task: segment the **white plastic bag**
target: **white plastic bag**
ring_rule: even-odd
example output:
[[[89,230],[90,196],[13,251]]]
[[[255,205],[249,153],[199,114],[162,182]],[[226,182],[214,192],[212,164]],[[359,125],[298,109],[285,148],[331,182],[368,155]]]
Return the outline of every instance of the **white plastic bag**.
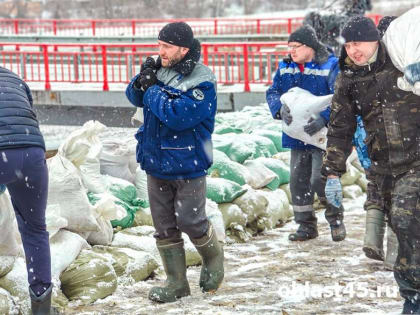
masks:
[[[391,23],[384,35],[383,40],[387,48],[388,53],[395,67],[399,69],[402,73],[408,65],[415,63],[420,62],[420,6],[418,6],[408,11],[393,21]],[[414,86],[408,83],[406,79],[403,76],[397,79],[397,84],[399,88],[405,91],[414,91],[412,92],[420,96],[420,82],[416,82]]]
[[[320,148],[326,151],[327,138],[326,136],[328,129],[325,127],[313,135],[311,136],[304,131],[304,126],[307,125],[310,118],[316,116],[321,112],[331,105],[333,94],[322,96],[316,96],[309,92],[298,87],[294,87],[280,97],[281,103],[287,105],[293,118],[292,124],[288,125],[283,122],[283,131],[289,136]]]

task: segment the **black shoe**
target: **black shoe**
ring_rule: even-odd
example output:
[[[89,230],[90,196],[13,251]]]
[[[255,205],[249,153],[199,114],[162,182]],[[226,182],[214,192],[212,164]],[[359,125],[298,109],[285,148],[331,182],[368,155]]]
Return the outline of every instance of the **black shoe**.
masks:
[[[404,303],[403,308],[402,314],[420,314],[420,304],[411,303],[413,302],[409,299],[406,299]]]
[[[317,236],[318,238],[318,232],[315,228],[315,230],[309,231],[305,231],[299,230],[294,233],[290,234],[288,238],[289,238],[290,241],[304,241],[316,238]]]
[[[337,225],[330,225],[331,231],[332,240],[336,242],[345,240],[346,234],[346,230],[344,224],[345,223],[341,223]]]
[[[371,259],[380,261],[384,261],[384,254],[380,250],[372,248],[373,247],[364,246],[362,249],[365,254],[365,256]]]

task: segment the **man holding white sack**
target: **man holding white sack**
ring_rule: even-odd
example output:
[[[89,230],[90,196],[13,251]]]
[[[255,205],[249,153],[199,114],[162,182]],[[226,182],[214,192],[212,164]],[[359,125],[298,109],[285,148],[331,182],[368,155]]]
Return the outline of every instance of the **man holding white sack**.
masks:
[[[420,314],[420,104],[420,97],[411,91],[403,91],[397,85],[397,80],[404,75],[391,61],[387,47],[380,41],[379,34],[371,19],[364,17],[354,17],[346,24],[341,33],[345,41],[339,61],[341,72],[337,79],[332,105],[328,135],[327,152],[321,173],[328,177],[326,188],[326,195],[330,202],[340,206],[342,198],[341,188],[339,177],[346,172],[346,160],[352,150],[352,138],[356,129],[356,116],[361,115],[366,131],[366,143],[371,161],[371,168],[375,175],[375,181],[384,203],[384,211],[388,217],[390,224],[398,239],[398,254],[394,268],[394,275],[400,289],[401,296],[405,298],[403,314]]]
[[[334,82],[338,72],[338,60],[334,55],[329,53],[325,46],[320,43],[312,27],[305,25],[291,34],[288,41],[288,45],[291,52],[290,56],[281,62],[273,80],[273,85],[268,89],[266,96],[268,104],[274,119],[282,119],[285,125],[290,125],[294,119],[288,106],[280,101],[280,97],[294,87],[299,87],[317,96],[325,96],[333,93]],[[324,151],[319,148],[292,137],[283,132],[282,141],[283,147],[291,148],[291,177],[290,186],[295,220],[299,227],[296,232],[289,235],[289,241],[304,241],[318,237],[317,220],[313,206],[315,191],[320,199],[325,205],[325,182],[322,178],[320,173]],[[343,221],[343,208],[326,204],[325,216],[330,225],[332,237],[334,241],[344,240],[346,233]],[[310,118],[302,131],[311,136],[315,134],[325,127],[329,121],[330,109],[328,108]]]

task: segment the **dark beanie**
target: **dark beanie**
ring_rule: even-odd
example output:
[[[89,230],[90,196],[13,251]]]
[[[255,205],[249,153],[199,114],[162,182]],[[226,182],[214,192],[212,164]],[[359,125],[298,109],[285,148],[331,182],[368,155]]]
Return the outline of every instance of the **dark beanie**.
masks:
[[[316,51],[319,47],[319,42],[316,34],[314,29],[311,26],[307,25],[303,25],[295,31],[289,36],[288,42],[298,42],[310,47]]]
[[[182,47],[191,48],[193,43],[194,37],[192,30],[190,26],[184,22],[174,22],[166,25],[161,29],[158,36],[158,40],[159,40],[178,46]]]
[[[380,40],[380,36],[378,31],[373,21],[369,18],[362,16],[355,16],[348,20],[348,21],[345,25],[341,33],[341,35],[344,39],[346,43],[349,42],[365,42],[376,41]]]

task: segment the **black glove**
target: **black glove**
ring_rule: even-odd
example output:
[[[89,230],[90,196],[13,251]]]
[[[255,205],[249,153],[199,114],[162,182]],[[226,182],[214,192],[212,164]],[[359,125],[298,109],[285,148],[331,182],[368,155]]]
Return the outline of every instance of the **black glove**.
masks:
[[[319,116],[319,117],[315,119],[311,117],[308,121],[308,124],[304,126],[304,131],[311,136],[313,135],[324,127],[326,126],[326,121],[323,117]]]
[[[156,66],[156,62],[154,58],[149,56],[149,57],[146,58],[145,62],[141,64],[140,73],[141,73],[146,69],[150,68],[154,70]]]
[[[416,82],[420,82],[420,62],[419,62],[408,65],[405,69],[404,74],[404,75],[406,79],[410,84],[414,86]]]
[[[280,110],[280,114],[281,118],[286,124],[286,125],[290,125],[293,119],[292,115],[290,114],[290,110],[288,106],[284,104],[283,104]]]
[[[157,78],[155,73],[152,68],[147,68],[142,72],[141,72],[135,83],[135,84],[138,89],[139,87],[145,92],[148,88],[157,83]]]

